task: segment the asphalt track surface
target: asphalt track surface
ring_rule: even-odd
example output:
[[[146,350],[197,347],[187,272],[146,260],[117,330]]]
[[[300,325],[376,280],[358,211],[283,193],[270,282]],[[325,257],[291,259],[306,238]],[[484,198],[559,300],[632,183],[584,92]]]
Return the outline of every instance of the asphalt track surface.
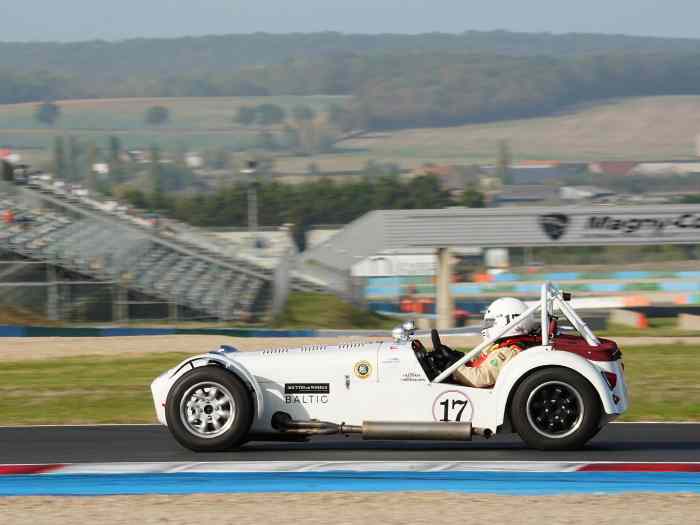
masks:
[[[364,441],[356,437],[329,436],[316,438],[306,443],[252,442],[236,451],[220,453],[194,453],[179,446],[164,427],[147,425],[139,426],[11,427],[0,428],[0,464],[61,463],[143,461],[149,462],[216,461],[538,461],[569,461],[688,462],[700,462],[700,424],[613,424],[604,428],[582,451],[544,452],[527,449],[516,435],[503,435],[487,440],[479,438],[467,443],[431,442]]]

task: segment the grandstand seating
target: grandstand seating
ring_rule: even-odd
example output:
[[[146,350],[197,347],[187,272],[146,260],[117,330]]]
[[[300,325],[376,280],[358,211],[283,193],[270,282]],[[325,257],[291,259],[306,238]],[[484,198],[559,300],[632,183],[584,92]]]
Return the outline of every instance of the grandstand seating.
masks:
[[[187,242],[160,236],[149,230],[105,214],[96,213],[82,214],[74,209],[74,203],[64,208],[52,205],[50,209],[37,209],[17,198],[0,200],[0,209],[11,208],[16,219],[10,224],[0,223],[0,248],[36,260],[43,260],[97,280],[121,283],[127,288],[166,303],[176,304],[198,313],[198,317],[226,320],[252,321],[264,318],[268,315],[271,302],[273,272],[269,269],[217,252],[216,247],[205,241],[200,245],[193,233],[189,232]]]

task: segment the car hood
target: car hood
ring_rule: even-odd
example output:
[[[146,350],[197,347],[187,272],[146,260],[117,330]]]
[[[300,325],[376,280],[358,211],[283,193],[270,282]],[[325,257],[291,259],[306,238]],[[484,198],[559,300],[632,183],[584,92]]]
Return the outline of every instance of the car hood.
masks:
[[[292,348],[272,348],[251,352],[241,352],[229,347],[223,347],[212,353],[243,366],[261,383],[266,382],[326,381],[347,375],[352,377],[356,366],[366,360],[376,372],[378,355],[382,342],[372,342],[368,343],[351,343],[335,345],[315,345]]]

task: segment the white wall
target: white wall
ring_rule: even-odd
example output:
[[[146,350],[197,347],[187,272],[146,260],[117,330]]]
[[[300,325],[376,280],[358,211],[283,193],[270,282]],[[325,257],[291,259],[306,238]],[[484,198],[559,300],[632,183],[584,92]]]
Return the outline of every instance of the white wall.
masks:
[[[437,259],[435,255],[427,254],[419,255],[381,255],[369,257],[354,265],[352,269],[352,275],[359,277],[402,276],[414,275],[419,276],[430,276],[435,275],[436,269]]]

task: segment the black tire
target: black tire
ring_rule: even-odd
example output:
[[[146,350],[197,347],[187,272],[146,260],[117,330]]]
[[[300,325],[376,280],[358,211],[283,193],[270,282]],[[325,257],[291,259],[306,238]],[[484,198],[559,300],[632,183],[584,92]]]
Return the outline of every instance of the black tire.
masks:
[[[218,366],[206,366],[193,369],[178,379],[171,389],[167,397],[165,410],[168,427],[176,440],[183,446],[191,450],[203,452],[228,450],[238,447],[245,442],[253,420],[253,402],[248,389],[235,375]],[[216,399],[207,400],[206,396],[213,395],[213,387],[222,396]],[[189,406],[188,401],[194,402],[195,396],[203,406]],[[199,426],[189,420],[188,415],[195,417],[194,421],[200,421]],[[220,424],[222,428],[216,429],[214,424]],[[223,422],[227,411],[230,416]],[[195,416],[195,412],[199,413],[203,417]],[[216,402],[221,404],[215,409]]]
[[[510,414],[514,429],[531,448],[543,450],[573,450],[582,448],[597,432],[601,413],[599,397],[593,386],[581,375],[571,370],[563,368],[547,368],[535,372],[524,379],[517,389],[511,403]]]

